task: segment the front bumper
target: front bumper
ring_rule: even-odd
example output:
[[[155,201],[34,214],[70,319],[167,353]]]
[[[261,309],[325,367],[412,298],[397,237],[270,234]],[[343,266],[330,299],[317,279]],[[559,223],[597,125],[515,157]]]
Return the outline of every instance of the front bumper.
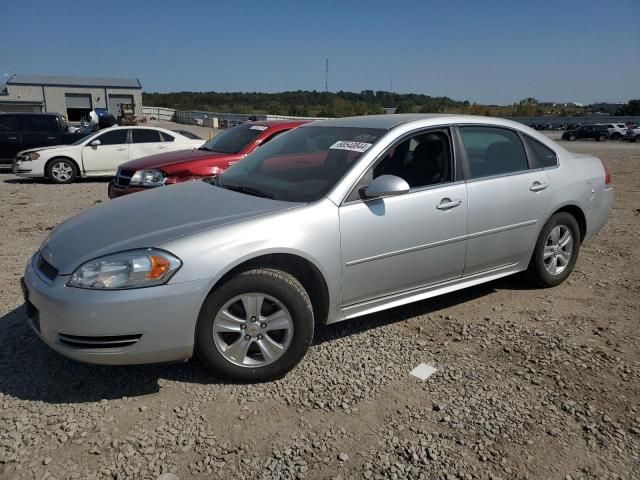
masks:
[[[27,266],[23,282],[23,287],[31,327],[44,342],[56,351],[66,356],[83,362],[115,365],[169,362],[186,360],[192,356],[196,323],[200,308],[210,286],[210,279],[199,280],[138,289],[107,291],[82,289],[66,286],[69,275],[62,275],[49,282],[38,270],[33,258]]]

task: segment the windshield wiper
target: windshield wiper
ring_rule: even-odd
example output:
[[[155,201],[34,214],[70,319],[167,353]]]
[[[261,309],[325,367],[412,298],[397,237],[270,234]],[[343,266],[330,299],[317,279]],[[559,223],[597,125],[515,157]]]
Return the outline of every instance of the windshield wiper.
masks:
[[[273,199],[275,197],[271,194],[252,187],[222,184],[219,179],[216,182],[219,187],[227,189],[234,191],[260,197],[265,198]]]

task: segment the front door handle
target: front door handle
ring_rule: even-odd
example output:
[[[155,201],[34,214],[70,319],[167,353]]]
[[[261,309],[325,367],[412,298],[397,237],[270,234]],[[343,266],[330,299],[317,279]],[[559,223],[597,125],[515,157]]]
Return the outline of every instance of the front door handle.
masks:
[[[538,181],[534,181],[530,188],[531,191],[536,192],[541,191],[549,187],[549,183],[543,183]]]
[[[127,149],[123,147],[118,147],[120,148],[116,148],[116,151],[124,151]]]
[[[436,208],[440,210],[448,210],[456,207],[460,205],[461,205],[462,201],[460,200],[452,200],[449,198],[445,198],[441,200],[441,201],[437,206]]]
[[[17,140],[17,137],[8,137],[8,140]]]
[[[164,149],[167,147],[163,146],[159,145],[161,146],[158,146],[155,148],[160,149]]]

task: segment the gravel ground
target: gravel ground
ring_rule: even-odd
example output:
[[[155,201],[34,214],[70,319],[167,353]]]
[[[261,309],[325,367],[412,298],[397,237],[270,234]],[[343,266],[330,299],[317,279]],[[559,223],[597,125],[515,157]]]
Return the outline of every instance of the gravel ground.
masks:
[[[77,363],[53,353],[28,330],[18,281],[26,262],[51,226],[106,199],[106,181],[86,181],[65,187],[0,175],[0,300],[0,478],[56,479],[201,478],[239,479],[348,478],[538,479],[640,478],[640,346],[638,325],[640,301],[640,257],[636,254],[640,233],[640,144],[577,142],[567,145],[574,151],[597,154],[609,164],[616,190],[616,204],[609,225],[583,248],[575,272],[567,283],[553,289],[539,291],[517,276],[323,329],[303,362],[283,380],[254,385],[228,383],[209,376],[197,361],[176,365],[133,367],[102,367]],[[408,375],[409,371],[421,362],[433,363],[439,370],[424,382]]]

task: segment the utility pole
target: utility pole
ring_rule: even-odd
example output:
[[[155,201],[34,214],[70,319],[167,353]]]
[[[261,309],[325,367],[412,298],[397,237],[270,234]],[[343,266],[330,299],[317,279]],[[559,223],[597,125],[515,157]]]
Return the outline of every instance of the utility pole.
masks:
[[[325,68],[325,93],[328,93],[328,79],[329,65],[329,61],[330,60],[326,59]]]

